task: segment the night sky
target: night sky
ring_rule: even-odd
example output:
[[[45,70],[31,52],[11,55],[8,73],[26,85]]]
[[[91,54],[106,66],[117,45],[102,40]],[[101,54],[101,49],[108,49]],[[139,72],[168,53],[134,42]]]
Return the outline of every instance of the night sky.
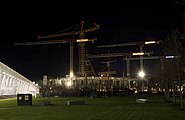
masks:
[[[104,53],[108,52],[108,49],[100,49],[96,48],[97,45],[130,42],[134,42],[153,39],[159,40],[165,37],[170,30],[175,28],[179,25],[180,19],[179,17],[180,13],[177,7],[172,0],[129,0],[115,3],[98,3],[94,2],[85,4],[86,3],[80,4],[53,3],[39,4],[29,4],[29,2],[20,4],[16,3],[8,4],[10,3],[1,4],[0,13],[1,17],[0,22],[0,38],[1,42],[0,47],[0,61],[12,68],[24,76],[31,80],[37,80],[42,79],[42,76],[46,74],[53,77],[64,76],[69,73],[69,44],[44,45],[24,46],[14,46],[15,43],[33,41],[38,41],[37,36],[47,35],[61,31],[74,25],[80,23],[83,19],[90,27],[95,22],[100,25],[100,29],[97,31],[89,33],[93,37],[97,37],[97,41],[94,43],[87,43],[87,49],[89,54]],[[137,48],[130,49],[129,47],[123,50],[122,46],[118,48],[109,49],[112,52],[123,52],[131,50],[137,50]],[[75,72],[78,72],[77,47],[75,43]],[[123,63],[118,60],[114,67],[121,72],[123,68]],[[101,68],[94,66],[96,71],[100,71],[104,68],[100,60],[99,60]]]

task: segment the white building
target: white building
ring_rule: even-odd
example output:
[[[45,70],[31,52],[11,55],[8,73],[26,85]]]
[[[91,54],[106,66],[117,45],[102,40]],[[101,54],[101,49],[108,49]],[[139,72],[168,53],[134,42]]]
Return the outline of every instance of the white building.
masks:
[[[14,95],[26,93],[30,93],[34,96],[39,93],[39,89],[38,86],[28,79],[12,69],[1,62],[0,63],[0,96],[3,95]]]

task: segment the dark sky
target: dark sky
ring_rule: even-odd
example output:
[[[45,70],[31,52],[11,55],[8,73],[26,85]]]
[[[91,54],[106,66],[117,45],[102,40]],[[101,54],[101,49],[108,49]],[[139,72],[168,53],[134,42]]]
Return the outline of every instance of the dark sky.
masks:
[[[14,43],[32,41],[37,41],[37,35],[46,35],[60,31],[79,23],[83,20],[90,26],[95,22],[100,25],[100,29],[98,31],[90,33],[93,37],[97,37],[99,39],[94,44],[90,43],[87,43],[87,50],[92,54],[98,52],[107,52],[107,49],[96,49],[97,45],[127,42],[140,41],[150,39],[154,39],[158,40],[163,38],[168,32],[179,24],[179,12],[177,7],[172,0],[126,0],[128,1],[105,3],[98,3],[94,2],[85,4],[75,3],[71,4],[50,2],[44,4],[36,3],[29,4],[29,2],[18,4],[20,3],[10,3],[1,4],[0,15],[1,15],[0,22],[0,38],[1,42],[0,49],[0,61],[4,63],[29,79],[34,80],[42,79],[42,75],[46,74],[53,77],[64,76],[69,73],[69,44],[23,46],[14,46]],[[78,70],[77,63],[75,58],[75,73]],[[75,45],[75,57],[77,56],[77,45]],[[122,67],[115,67],[122,70]],[[95,69],[100,71],[100,67]],[[119,63],[115,66],[120,66]]]

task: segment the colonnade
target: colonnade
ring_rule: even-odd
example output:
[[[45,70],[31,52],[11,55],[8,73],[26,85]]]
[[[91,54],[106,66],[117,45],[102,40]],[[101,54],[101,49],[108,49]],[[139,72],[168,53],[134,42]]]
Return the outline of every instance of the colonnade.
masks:
[[[26,93],[31,93],[29,94],[35,95],[39,92],[38,87],[38,86],[31,81],[14,70],[7,66],[1,62],[0,63],[0,95],[14,95]]]

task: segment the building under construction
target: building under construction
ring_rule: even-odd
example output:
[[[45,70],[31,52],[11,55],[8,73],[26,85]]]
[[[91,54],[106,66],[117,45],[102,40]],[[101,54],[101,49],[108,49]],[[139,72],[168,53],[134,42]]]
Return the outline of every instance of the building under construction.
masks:
[[[148,91],[148,78],[143,75],[140,77],[131,77],[130,72],[130,60],[140,60],[140,70],[142,73],[143,67],[143,59],[158,59],[161,57],[149,57],[152,52],[143,52],[143,46],[149,44],[155,44],[155,43],[159,44],[159,41],[153,41],[137,42],[125,43],[108,45],[96,46],[100,48],[132,46],[136,45],[139,46],[140,50],[135,52],[123,53],[117,53],[99,54],[94,55],[86,53],[85,42],[93,42],[97,40],[96,38],[86,38],[85,33],[99,30],[100,26],[95,23],[91,28],[82,21],[81,23],[73,26],[61,32],[57,32],[56,34],[47,35],[37,37],[41,41],[21,43],[17,43],[14,45],[31,45],[54,44],[58,44],[69,43],[70,59],[69,71],[69,75],[64,77],[50,78],[47,75],[43,76],[43,80],[41,84],[42,90],[41,88],[41,92],[44,96],[53,95],[63,95],[61,96],[70,95],[74,95],[78,96],[83,95],[89,95],[93,93],[104,95],[117,95],[122,93],[127,94],[130,92],[132,93],[140,91]],[[98,58],[111,58],[114,57],[122,57],[126,64],[126,73],[123,73],[124,75],[120,77],[117,76],[117,71],[111,69],[111,63],[114,61],[109,60],[104,62],[106,65],[106,69],[97,73],[95,71],[91,63],[90,59],[92,60]],[[79,61],[78,65],[79,67],[77,73],[74,73],[74,69],[73,65],[74,63],[73,59],[74,55],[74,43],[78,43],[78,47]],[[68,37],[73,34],[73,39]],[[132,58],[132,56],[140,56],[138,57]],[[67,36],[68,38],[61,38]]]
[[[110,54],[89,55],[86,55],[84,76],[78,76],[78,74],[74,74],[72,78],[69,74],[65,77],[60,77],[56,78],[48,77],[47,75],[43,76],[42,88],[42,92],[46,97],[46,93],[48,95],[59,95],[64,96],[69,95],[78,96],[91,95],[95,93],[99,95],[107,95],[112,96],[119,95],[132,94],[138,92],[147,92],[148,90],[148,77],[144,76],[140,77],[131,77],[130,68],[130,61],[133,60],[141,60],[140,57],[131,58],[130,56],[128,59],[128,54],[119,53],[113,54],[114,53]],[[102,58],[110,58],[112,57],[124,57],[123,61],[126,65],[126,71],[123,71],[123,76],[118,77],[117,75],[117,71],[112,69],[111,65],[113,61],[109,61],[111,60],[104,62],[101,63],[106,63],[106,68],[101,71],[97,73],[95,71],[89,59]],[[154,57],[144,57],[141,59],[150,59],[154,59]],[[159,59],[161,57],[155,57],[155,59]],[[151,53],[145,53],[147,55]]]

